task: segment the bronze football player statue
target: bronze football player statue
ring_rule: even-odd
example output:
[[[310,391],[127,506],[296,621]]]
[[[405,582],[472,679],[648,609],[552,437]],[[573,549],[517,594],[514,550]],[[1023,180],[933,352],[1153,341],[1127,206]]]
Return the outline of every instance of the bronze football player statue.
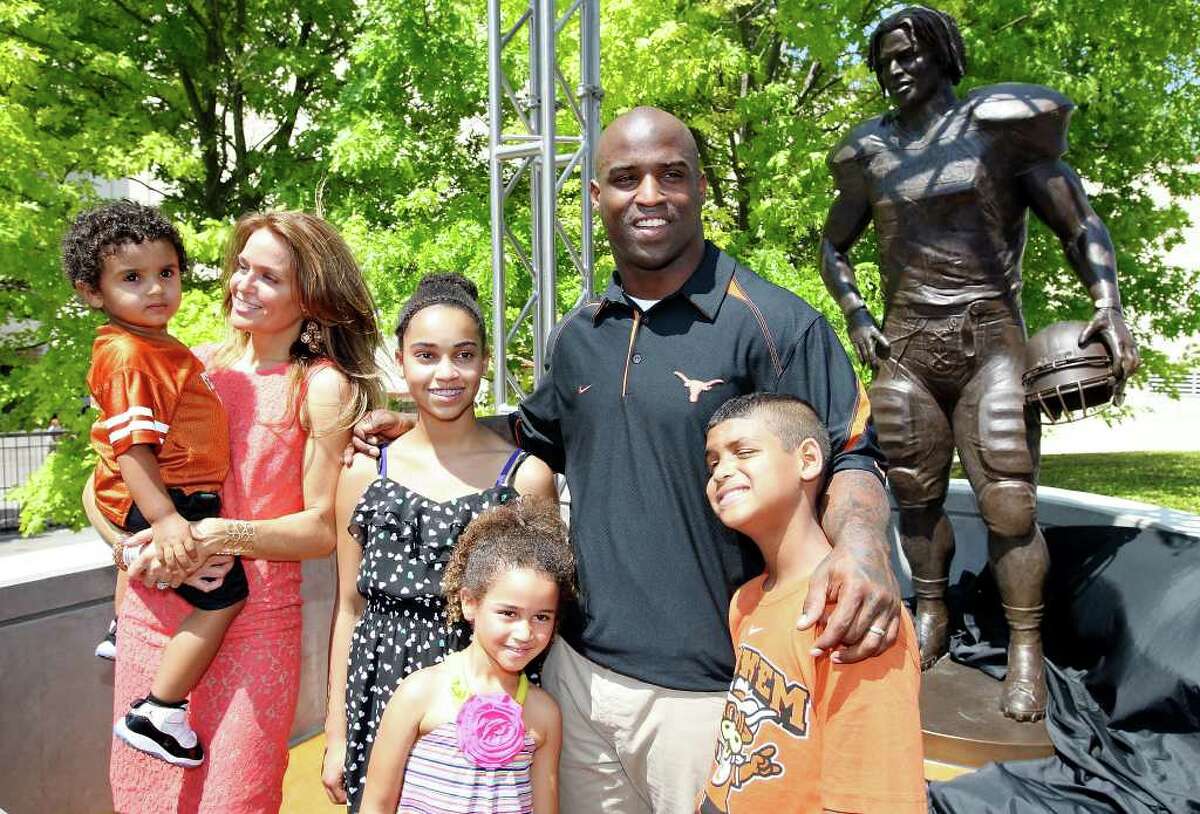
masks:
[[[1048,553],[1035,517],[1040,428],[1036,409],[1027,407],[1022,381],[1026,335],[1021,306],[1021,264],[1030,209],[1059,237],[1068,262],[1085,285],[1096,309],[1079,342],[1098,334],[1111,351],[1118,386],[1138,367],[1138,353],[1122,315],[1114,252],[1107,229],[1089,205],[1077,174],[1062,161],[1072,102],[1050,89],[1024,83],[982,87],[959,99],[952,90],[965,72],[965,48],[953,18],[928,8],[909,7],[886,18],[872,34],[868,62],[896,109],[857,126],[831,153],[829,163],[839,192],[826,221],[821,247],[821,269],[825,284],[845,315],[857,355],[877,373],[869,393],[879,439],[891,465],[887,477],[899,508],[900,539],[912,570],[922,668],[928,668],[948,650],[945,593],[955,540],[943,507],[954,448],[958,451],[989,534],[989,553],[1011,634],[1001,708],[1011,719],[1036,720],[1044,715],[1047,700],[1040,630]],[[865,305],[847,254],[872,220],[875,225],[885,302],[882,331]]]

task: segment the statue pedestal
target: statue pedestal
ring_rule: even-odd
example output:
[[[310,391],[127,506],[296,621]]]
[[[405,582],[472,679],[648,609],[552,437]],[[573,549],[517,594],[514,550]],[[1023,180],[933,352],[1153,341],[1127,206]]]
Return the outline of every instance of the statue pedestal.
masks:
[[[950,770],[949,776],[993,762],[1034,759],[1052,755],[1054,751],[1044,721],[1025,723],[1013,721],[1002,714],[999,705],[1002,683],[973,668],[959,664],[944,656],[935,666],[923,673],[920,700],[925,761],[941,764]]]

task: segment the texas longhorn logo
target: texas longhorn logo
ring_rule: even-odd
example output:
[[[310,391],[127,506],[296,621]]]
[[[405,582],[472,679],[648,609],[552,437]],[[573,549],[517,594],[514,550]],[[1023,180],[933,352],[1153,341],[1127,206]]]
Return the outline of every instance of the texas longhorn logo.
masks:
[[[688,378],[684,373],[677,370],[673,372],[683,383],[689,394],[689,402],[694,403],[698,402],[700,394],[709,390],[719,384],[723,383],[724,379],[715,379],[707,381],[696,380]]]

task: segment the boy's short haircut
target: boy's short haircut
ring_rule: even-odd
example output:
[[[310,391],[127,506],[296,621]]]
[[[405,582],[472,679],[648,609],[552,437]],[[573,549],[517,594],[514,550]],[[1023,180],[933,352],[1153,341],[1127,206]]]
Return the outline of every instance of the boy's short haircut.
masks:
[[[806,401],[790,395],[762,392],[755,392],[737,396],[728,400],[711,416],[706,427],[706,433],[725,421],[761,416],[770,430],[780,440],[786,452],[792,452],[807,438],[813,438],[820,448],[822,459],[827,466],[831,455],[831,442],[828,432],[815,411]]]
[[[188,260],[179,231],[158,209],[126,200],[117,200],[81,213],[75,220],[63,240],[63,269],[72,286],[82,283],[92,290],[98,288],[104,258],[125,244],[140,244],[162,240],[171,244],[177,254],[180,274],[187,273]]]

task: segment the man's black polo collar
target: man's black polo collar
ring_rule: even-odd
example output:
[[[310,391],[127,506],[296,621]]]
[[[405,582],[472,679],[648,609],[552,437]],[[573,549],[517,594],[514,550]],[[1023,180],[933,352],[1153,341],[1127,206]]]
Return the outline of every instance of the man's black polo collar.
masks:
[[[679,289],[668,297],[683,297],[709,322],[715,320],[728,289],[729,281],[734,271],[734,262],[718,262],[722,254],[712,242],[705,241],[704,253],[696,269],[687,279]],[[614,271],[610,281],[593,316],[593,322],[599,321],[610,305],[618,304],[629,308],[629,302],[620,283],[618,272]]]

